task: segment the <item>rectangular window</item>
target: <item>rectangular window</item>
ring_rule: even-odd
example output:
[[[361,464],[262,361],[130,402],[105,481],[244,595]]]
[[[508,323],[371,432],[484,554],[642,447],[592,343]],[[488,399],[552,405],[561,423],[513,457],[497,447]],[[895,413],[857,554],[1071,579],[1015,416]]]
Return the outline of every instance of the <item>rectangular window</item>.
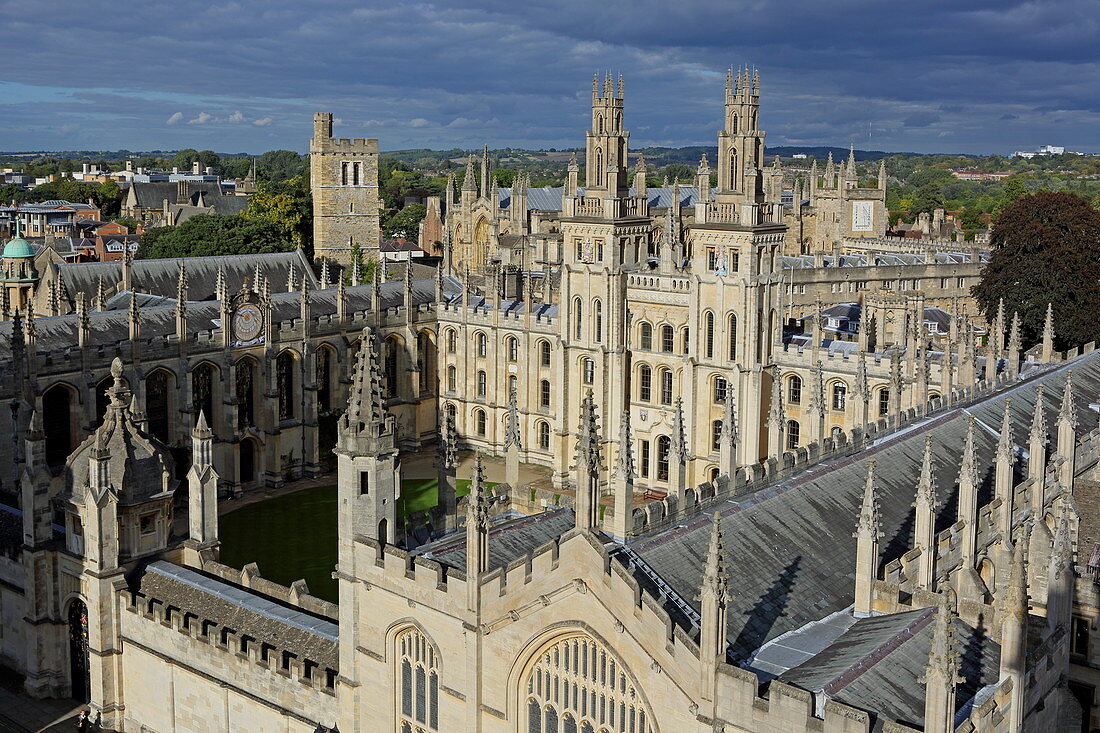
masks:
[[[648,478],[650,471],[650,441],[646,440],[640,440],[640,476]]]
[[[1071,652],[1076,655],[1088,655],[1089,630],[1089,619],[1074,615],[1072,622],[1072,631]]]
[[[707,267],[707,271],[716,271],[718,268],[718,261],[716,249],[713,247],[709,247],[706,249]]]
[[[959,277],[956,281],[956,286],[961,289],[965,287],[965,278]]]
[[[141,535],[148,535],[153,534],[156,530],[156,513],[150,513],[140,517],[139,522]]]
[[[359,481],[359,491],[360,495],[365,495],[369,494],[369,480],[370,476],[369,472],[364,471],[360,472]]]

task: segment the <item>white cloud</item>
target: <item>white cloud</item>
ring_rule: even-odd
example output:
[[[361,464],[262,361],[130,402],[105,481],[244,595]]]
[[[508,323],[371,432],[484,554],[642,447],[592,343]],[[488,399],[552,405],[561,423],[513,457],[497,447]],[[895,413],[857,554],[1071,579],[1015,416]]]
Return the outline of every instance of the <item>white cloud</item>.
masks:
[[[205,112],[201,112],[195,119],[188,120],[187,124],[197,124],[199,125],[204,124],[212,119],[211,115]]]
[[[246,121],[245,116],[239,111],[235,111],[228,117],[228,122],[233,123],[242,123]]]
[[[409,121],[408,124],[410,127],[417,128],[421,128],[429,126],[430,122],[426,119],[422,118],[414,118]]]
[[[265,116],[267,117],[260,118],[253,121],[252,125],[263,127],[268,126],[273,122],[273,118],[269,116]]]
[[[171,125],[177,124],[183,120],[183,114],[178,111],[174,113],[167,119],[166,124]]]

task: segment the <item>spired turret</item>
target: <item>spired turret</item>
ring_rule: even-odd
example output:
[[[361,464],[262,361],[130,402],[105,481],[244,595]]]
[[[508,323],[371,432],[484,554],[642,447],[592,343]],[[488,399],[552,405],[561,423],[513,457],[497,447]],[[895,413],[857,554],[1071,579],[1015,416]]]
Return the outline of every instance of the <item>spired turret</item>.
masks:
[[[342,543],[361,537],[373,538],[383,544],[400,541],[402,534],[396,523],[396,506],[400,493],[400,469],[393,416],[388,414],[384,406],[385,384],[379,361],[376,334],[367,326],[362,333],[347,409],[341,421],[336,453],[338,460],[338,491],[341,505],[339,530]]]

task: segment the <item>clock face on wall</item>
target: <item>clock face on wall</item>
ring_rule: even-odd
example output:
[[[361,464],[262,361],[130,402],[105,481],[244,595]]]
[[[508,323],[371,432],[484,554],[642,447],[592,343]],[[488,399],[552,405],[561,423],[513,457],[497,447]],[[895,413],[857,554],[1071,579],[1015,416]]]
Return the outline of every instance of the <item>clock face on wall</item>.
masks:
[[[233,332],[237,341],[243,343],[254,341],[261,335],[263,328],[263,314],[259,305],[254,303],[244,303],[237,308],[233,317]]]

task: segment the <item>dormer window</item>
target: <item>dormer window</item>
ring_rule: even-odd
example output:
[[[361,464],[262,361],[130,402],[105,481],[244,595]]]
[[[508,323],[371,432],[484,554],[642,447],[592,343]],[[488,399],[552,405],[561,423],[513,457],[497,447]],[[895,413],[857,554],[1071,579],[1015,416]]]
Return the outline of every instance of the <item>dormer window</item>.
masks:
[[[156,513],[149,513],[139,517],[139,530],[141,535],[144,536],[154,534],[156,530]]]

